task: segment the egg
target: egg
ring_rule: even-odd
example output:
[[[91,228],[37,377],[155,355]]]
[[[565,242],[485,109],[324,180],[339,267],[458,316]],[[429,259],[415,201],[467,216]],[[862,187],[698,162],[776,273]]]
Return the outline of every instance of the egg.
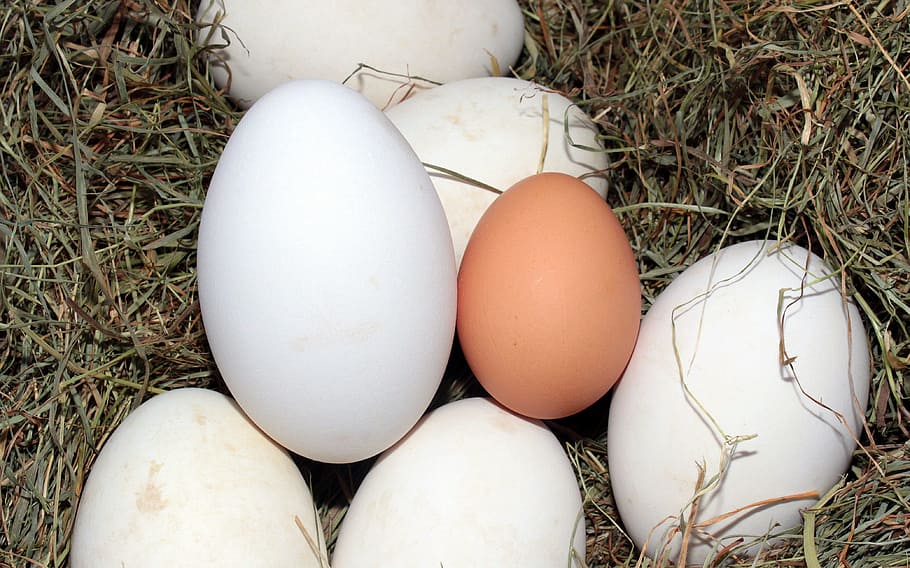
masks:
[[[748,543],[799,526],[801,510],[811,506],[834,485],[847,468],[859,435],[869,390],[870,360],[864,327],[854,303],[843,297],[837,273],[816,255],[792,243],[749,241],[723,248],[685,269],[657,298],[644,319],[637,345],[624,375],[614,391],[609,411],[608,464],[614,497],[625,528],[637,546],[655,558],[662,555],[675,559],[680,549],[682,526],[691,527],[687,559],[699,565],[741,537]],[[704,468],[701,496],[692,523],[688,520],[698,486],[699,468]],[[756,552],[758,544],[745,551]]]
[[[514,415],[487,398],[470,398],[447,404],[427,414],[402,441],[382,455],[360,485],[340,526],[332,560],[333,568],[373,566],[460,568],[482,566],[540,568],[585,566],[585,526],[581,498],[573,468],[558,440],[543,423]]]
[[[385,112],[409,142],[423,162],[446,170],[428,169],[447,215],[456,255],[456,262],[460,264],[469,238],[480,217],[498,194],[464,179],[476,180],[501,191],[538,172],[543,157],[542,170],[580,177],[604,198],[607,187],[604,171],[610,163],[599,140],[596,127],[584,112],[565,96],[528,81],[503,76],[459,80],[419,93]]]
[[[195,16],[200,27],[197,42],[207,50],[213,80],[244,108],[272,89],[287,80],[309,78],[343,82],[360,92],[380,108],[395,104],[413,92],[458,79],[506,73],[517,60],[523,46],[524,36],[523,14],[516,0],[461,0],[449,2],[428,2],[424,0],[405,0],[394,2],[291,0],[276,0],[266,3],[256,0],[201,0]]]
[[[186,387],[155,396],[129,414],[103,445],[79,498],[70,551],[70,565],[74,568],[135,568],[173,566],[220,567],[234,566],[319,567],[325,565],[326,551],[323,533],[309,488],[290,455],[256,428],[230,398],[213,391]]]
[[[387,118],[361,95],[335,82],[301,79],[284,84],[264,97],[246,113],[228,140],[210,182],[199,229],[197,264],[199,297],[205,330],[217,367],[234,397],[258,426],[288,449],[314,460],[337,463],[358,461],[377,454],[401,438],[424,413],[439,385],[449,357],[454,336],[456,279],[453,251],[444,212],[432,184],[413,151]]]
[[[630,243],[612,210],[594,190],[574,177],[560,173],[544,173],[526,178],[505,191],[484,213],[470,239],[458,276],[457,333],[467,362],[481,384],[499,402],[522,415],[544,419],[563,417],[579,412],[601,398],[618,379],[631,354],[640,322],[641,296],[637,265]]]

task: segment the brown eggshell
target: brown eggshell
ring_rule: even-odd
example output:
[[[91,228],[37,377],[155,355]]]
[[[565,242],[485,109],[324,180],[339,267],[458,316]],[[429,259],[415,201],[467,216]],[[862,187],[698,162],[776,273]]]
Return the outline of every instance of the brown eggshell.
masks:
[[[522,180],[501,195],[484,213],[469,241],[458,277],[457,333],[467,361],[481,384],[500,404],[527,416],[543,419],[558,418],[577,413],[603,396],[619,378],[631,355],[639,328],[641,309],[640,281],[634,255],[624,230],[608,205],[588,186],[574,177],[559,173],[541,173]]]

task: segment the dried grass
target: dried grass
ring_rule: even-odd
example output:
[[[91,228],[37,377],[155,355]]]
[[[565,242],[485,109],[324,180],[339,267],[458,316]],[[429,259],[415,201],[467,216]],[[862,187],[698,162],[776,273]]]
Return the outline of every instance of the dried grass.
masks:
[[[910,149],[910,6],[905,1],[763,2],[708,0],[524,0],[528,41],[516,74],[569,94],[596,119],[611,157],[609,201],[618,211],[639,259],[647,306],[676,274],[718,245],[767,234],[804,244],[843,272],[845,290],[861,309],[873,348],[874,378],[865,436],[843,484],[807,515],[806,528],[756,560],[727,557],[729,566],[910,566],[910,445],[907,368],[910,363]],[[151,394],[186,385],[223,389],[205,342],[195,293],[195,237],[207,180],[240,113],[213,87],[191,39],[194,30],[187,0],[71,0],[59,3],[15,0],[0,7],[0,463],[0,566],[65,566],[76,502],[95,453],[123,416]],[[606,401],[580,415],[552,424],[568,445],[587,498],[589,566],[650,566],[624,535],[610,496],[605,447]],[[365,463],[341,467],[306,463],[331,544],[348,499],[366,470]],[[462,361],[454,360],[437,404],[478,390]]]

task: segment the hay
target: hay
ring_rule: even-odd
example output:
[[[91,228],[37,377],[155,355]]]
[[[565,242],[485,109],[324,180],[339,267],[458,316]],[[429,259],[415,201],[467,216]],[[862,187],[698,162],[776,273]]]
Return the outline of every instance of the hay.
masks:
[[[597,121],[611,157],[609,201],[618,212],[638,256],[647,306],[680,270],[720,245],[767,234],[806,245],[842,272],[845,289],[861,309],[872,345],[874,376],[866,433],[844,482],[807,515],[806,526],[756,560],[727,557],[731,566],[901,566],[910,564],[910,444],[907,372],[910,356],[910,204],[907,134],[910,129],[910,6],[904,0],[803,2],[533,0],[522,2],[527,22],[526,49],[515,73],[572,96]],[[153,393],[186,385],[223,389],[203,336],[195,287],[195,236],[208,178],[240,113],[213,88],[191,39],[194,30],[187,0],[68,0],[57,5],[16,0],[0,7],[0,420],[2,515],[0,519],[0,566],[64,566],[76,502],[97,449],[128,412]],[[589,566],[648,566],[623,533],[610,494],[605,445],[605,402],[579,416],[551,424],[567,442],[587,498]],[[367,467],[308,464],[330,545],[347,501]],[[435,404],[477,391],[462,362],[455,360]]]

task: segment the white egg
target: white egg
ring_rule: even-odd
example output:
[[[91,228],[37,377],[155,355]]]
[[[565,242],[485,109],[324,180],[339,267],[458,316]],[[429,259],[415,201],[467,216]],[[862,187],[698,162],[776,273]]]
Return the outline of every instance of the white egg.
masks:
[[[573,469],[560,443],[543,423],[513,414],[486,398],[471,398],[447,404],[428,414],[402,441],[382,455],[359,487],[342,522],[332,560],[333,568],[372,566],[469,568],[482,566],[540,568],[584,566],[585,526],[580,495]]]
[[[837,276],[819,257],[796,245],[751,241],[724,248],[687,268],[660,294],[644,319],[633,356],[612,397],[608,427],[609,469],[614,496],[625,528],[637,546],[647,548],[649,555],[676,557],[681,546],[680,524],[687,522],[696,490],[699,464],[705,468],[704,485],[708,489],[698,502],[687,559],[699,565],[741,536],[749,543],[800,525],[800,510],[811,506],[836,483],[848,466],[861,426],[869,391],[870,363],[866,334],[856,307],[842,296]],[[741,507],[745,509],[726,519],[710,522]],[[757,552],[757,543],[746,552]],[[804,494],[801,498],[777,499]]]
[[[245,107],[276,86],[291,79],[311,78],[342,81],[359,91],[380,108],[396,103],[412,92],[455,80],[489,75],[495,71],[493,61],[497,62],[500,73],[506,73],[518,58],[524,42],[523,14],[516,0],[460,0],[443,2],[422,0],[404,0],[393,2],[290,0],[201,0],[195,18],[203,26],[199,33],[199,43],[211,47],[212,72],[217,86],[228,89],[230,96]],[[361,63],[373,68],[360,68]]]
[[[187,388],[155,396],[129,414],[102,447],[80,497],[73,530],[70,558],[72,568],[210,567],[249,566],[289,567],[323,567],[326,555],[323,532],[306,482],[289,454],[257,429],[230,398],[210,390]]]
[[[377,454],[401,438],[420,418],[434,395],[448,361],[454,334],[456,286],[454,255],[443,210],[427,174],[409,146],[382,113],[355,91],[329,81],[301,80],[282,85],[264,97],[247,112],[228,141],[211,180],[202,215],[198,245],[198,286],[205,330],[219,371],[239,404],[262,429],[293,452],[324,462],[353,462]]]
[[[503,191],[523,179],[538,172],[541,157],[546,149],[543,170],[579,176],[602,196],[606,195],[607,184],[603,172],[608,166],[608,159],[597,137],[596,127],[584,112],[565,97],[533,83],[513,78],[493,77],[457,81],[418,94],[385,112],[410,143],[422,161],[433,166],[438,166]],[[470,236],[480,218],[498,194],[444,171],[428,168],[445,209],[459,265]],[[544,123],[544,101],[550,118]]]

